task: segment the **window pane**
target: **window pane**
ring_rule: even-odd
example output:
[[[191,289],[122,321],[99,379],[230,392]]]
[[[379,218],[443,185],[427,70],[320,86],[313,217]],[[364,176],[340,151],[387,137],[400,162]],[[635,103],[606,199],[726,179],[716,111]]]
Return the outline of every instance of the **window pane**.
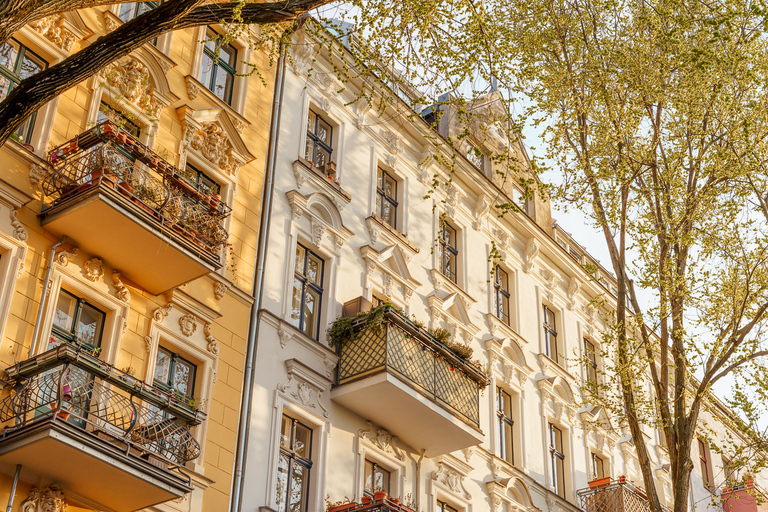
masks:
[[[96,346],[100,346],[102,327],[104,319],[104,314],[87,304],[83,304],[79,319],[77,331],[78,338],[81,342]]]
[[[373,463],[367,460],[366,459],[364,470],[365,475],[364,492],[370,493],[374,493],[373,482]]]
[[[11,136],[14,140],[16,140],[22,143],[30,143],[32,136],[34,126],[35,114],[33,114],[22,123],[14,132]],[[2,83],[3,79],[0,76],[0,99],[4,98],[3,97],[3,87]]]
[[[325,144],[330,145],[330,136],[331,130],[330,126],[321,119],[318,119],[318,126],[316,135],[318,139]]]
[[[57,302],[56,311],[54,317],[54,325],[68,332],[72,332],[74,325],[74,319],[77,303],[77,299],[69,294],[63,292],[59,294]]]
[[[234,68],[236,64],[236,58],[237,52],[231,45],[228,44],[220,46],[219,58],[220,60]]]
[[[276,491],[276,499],[279,511],[284,511],[287,499],[287,495],[289,459],[286,455],[281,453],[279,458]]]
[[[158,348],[154,376],[154,382],[166,385],[169,385],[170,381],[171,354],[162,348]]]
[[[14,41],[9,41],[0,46],[0,65],[6,68],[15,74],[15,69],[16,61],[18,53],[18,44]]]
[[[310,283],[322,284],[322,261],[315,256],[310,254],[308,260],[306,277]]]
[[[46,67],[45,62],[38,58],[33,55],[27,50],[24,57],[19,74],[19,75],[22,80],[27,78],[37,73]]]
[[[290,417],[283,416],[282,419],[281,428],[280,447],[286,449],[290,449],[292,421]]]
[[[194,391],[194,382],[196,367],[187,361],[177,357],[175,362],[172,387],[185,396],[192,396]]]
[[[213,91],[216,96],[228,103],[230,98],[231,84],[231,76],[221,68],[217,66],[216,73],[215,82],[213,87]]]
[[[307,428],[299,423],[295,423],[294,432],[294,442],[293,449],[296,455],[303,458],[310,458],[310,449],[311,431]]]
[[[0,100],[2,100],[6,97],[10,90],[12,86],[12,82],[5,77],[0,75]]]
[[[389,492],[390,472],[387,471],[377,466],[374,476],[374,487],[375,491],[382,491]]]
[[[118,16],[121,20],[125,22],[133,19],[135,11],[136,3],[129,3],[125,4],[120,4]]]
[[[316,114],[310,110],[308,114],[308,119],[307,130],[308,132],[313,134],[315,133],[316,123]]]
[[[306,495],[306,489],[308,481],[308,469],[300,464],[294,463],[291,478],[289,502],[289,512],[301,512],[303,509],[304,498]]]
[[[314,164],[314,151],[315,143],[313,139],[307,137],[306,144],[305,153],[304,158],[308,161]]]
[[[316,151],[315,166],[319,168],[323,168],[330,159],[330,153],[326,150],[317,145]]]
[[[394,209],[389,201],[384,200],[383,204],[381,207],[381,216],[383,221],[390,225],[394,225]]]
[[[295,327],[300,328],[301,316],[303,283],[299,280],[297,278],[294,282],[292,297],[292,306],[291,317],[292,323]]]
[[[307,290],[305,295],[304,314],[304,327],[303,331],[310,337],[315,337],[317,330],[317,310],[319,306],[319,295],[313,290]]]
[[[509,423],[503,422],[503,434],[502,438],[503,446],[503,458],[510,463],[514,463],[512,456],[513,456],[513,436],[512,427]]]
[[[211,82],[212,73],[213,69],[213,60],[207,53],[203,52],[203,56],[201,64],[199,81],[206,87],[210,89],[212,87]]]

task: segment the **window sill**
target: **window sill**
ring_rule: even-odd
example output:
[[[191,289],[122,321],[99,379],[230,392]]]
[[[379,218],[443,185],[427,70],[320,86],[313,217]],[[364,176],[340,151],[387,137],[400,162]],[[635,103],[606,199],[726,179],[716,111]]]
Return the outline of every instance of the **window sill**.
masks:
[[[543,374],[551,376],[558,376],[564,378],[571,384],[575,383],[576,380],[574,376],[558,363],[556,362],[544,353],[539,353],[538,358]]]
[[[184,77],[186,83],[187,91],[190,101],[195,99],[201,94],[210,104],[223,110],[232,117],[238,132],[242,133],[251,124],[242,114],[238,112],[231,106],[218,97],[199,81],[190,75]]]
[[[408,240],[406,235],[397,230],[384,221],[381,217],[374,213],[370,217],[366,218],[366,222],[372,242],[375,243],[380,235],[386,245],[392,245],[396,244],[408,250],[414,255],[419,253],[420,249]]]
[[[344,190],[341,186],[330,179],[313,165],[300,156],[293,164],[293,170],[298,190],[307,182],[311,182],[316,188],[329,192],[336,206],[340,210],[351,202],[351,195]]]

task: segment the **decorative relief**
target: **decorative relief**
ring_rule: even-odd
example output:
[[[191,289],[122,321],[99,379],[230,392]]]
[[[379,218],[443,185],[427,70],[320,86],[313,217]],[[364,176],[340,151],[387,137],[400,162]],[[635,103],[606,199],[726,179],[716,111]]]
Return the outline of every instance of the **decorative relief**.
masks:
[[[24,262],[21,262],[18,269],[17,276],[17,280],[19,277],[20,279],[23,274],[25,269],[25,265]]]
[[[384,287],[384,294],[387,298],[391,298],[393,293],[394,278],[390,275],[386,273],[383,273],[382,276]]]
[[[193,335],[196,331],[197,327],[197,321],[196,317],[188,313],[187,313],[179,318],[179,323],[180,329],[183,334],[188,337]]]
[[[295,360],[290,360],[285,362],[288,372],[288,381],[277,386],[278,391],[292,398],[305,407],[309,409],[316,409],[320,410],[325,418],[329,418],[329,413],[322,403],[322,395],[325,389],[321,385],[318,379],[306,373],[295,364]]]
[[[23,242],[25,242],[28,238],[28,234],[22,223],[17,219],[18,211],[15,209],[10,209],[10,214],[11,224],[14,229],[13,234],[14,237]]]
[[[278,335],[281,348],[285,348],[286,345],[292,340],[293,334],[289,330],[285,329],[282,323],[278,327]]]
[[[393,453],[398,460],[403,461],[405,460],[405,455],[401,449],[397,446],[397,436],[391,436],[387,430],[380,428],[375,431],[371,421],[367,421],[368,430],[358,430],[358,436],[362,439],[366,439],[379,449],[388,453]]]
[[[214,284],[214,295],[217,300],[221,299],[227,294],[229,290],[229,286],[224,283],[218,282]]]
[[[444,484],[453,492],[464,497],[465,499],[470,500],[472,496],[464,487],[464,480],[465,476],[461,474],[456,470],[448,466],[443,460],[438,463],[438,469],[432,473],[431,479],[440,482]]]
[[[473,455],[476,447],[474,446],[469,446],[469,447],[462,449],[466,461],[469,462],[469,461]]]
[[[112,273],[113,280],[116,291],[116,295],[119,300],[129,303],[131,299],[131,295],[130,291],[125,284],[121,281],[121,275],[116,268]]]
[[[35,163],[30,165],[29,179],[30,183],[34,186],[39,185],[44,178],[52,171],[49,167]]]
[[[145,345],[145,350],[148,355],[151,351],[153,342],[153,338],[150,336],[146,336],[144,337]]]
[[[103,14],[106,29],[109,32],[113,31],[118,28],[121,24],[112,14],[110,11],[104,11]]]
[[[79,253],[79,247],[73,247],[72,251],[68,251],[64,249],[56,253],[56,262],[64,267],[66,267],[70,261],[74,259]]]
[[[334,244],[337,254],[339,254],[343,246],[344,242],[344,238],[338,235],[334,235]]]
[[[361,96],[354,104],[354,111],[356,118],[352,121],[358,129],[362,129],[366,122],[366,116],[369,110],[370,110],[370,106],[367,98]]]
[[[67,508],[64,493],[60,485],[56,484],[52,484],[41,489],[37,487],[33,487],[30,491],[28,496],[21,504],[19,508],[19,512],[65,512]]]
[[[292,71],[298,76],[306,78],[312,63],[316,45],[308,41],[304,30],[300,29],[297,33],[297,45],[291,45]]]
[[[93,257],[85,262],[83,265],[84,273],[86,278],[93,282],[100,280],[104,275],[103,263],[101,259],[97,257]]]
[[[42,18],[38,20],[30,22],[29,26],[42,35],[47,39],[63,50],[69,52],[74,43],[78,40],[77,36],[71,31],[65,27],[66,20],[62,14],[57,14]]]
[[[525,273],[529,273],[532,270],[535,259],[539,253],[540,249],[534,238],[530,238],[527,243],[524,255],[523,269]]]
[[[460,194],[459,188],[455,186],[452,182],[449,182],[444,185],[445,191],[447,195],[446,202],[446,215],[451,218],[454,218],[456,214],[456,208],[459,202],[459,198]]]
[[[155,119],[159,117],[165,105],[155,96],[155,89],[150,85],[150,76],[149,69],[142,63],[131,56],[127,56],[105,67],[97,76],[102,77],[107,84],[117,89],[125,100],[136,105],[150,117]]]
[[[199,93],[199,87],[198,85],[191,76],[186,76],[185,79],[188,96],[190,100],[195,100]]]
[[[575,308],[576,302],[576,296],[580,290],[581,284],[580,280],[577,277],[573,276],[571,278],[566,292],[568,300],[568,307],[571,311]]]
[[[173,308],[173,303],[170,303],[165,306],[158,308],[153,312],[153,317],[156,322],[161,323],[168,315]]]
[[[203,122],[201,128],[197,128],[188,123],[184,126],[183,144],[201,152],[204,157],[230,175],[236,176],[242,162],[237,159],[233,153],[234,148],[221,125],[215,121],[204,123]]]
[[[480,230],[484,227],[485,223],[486,217],[489,211],[491,205],[485,195],[481,195],[478,199],[474,206],[473,211],[474,220],[473,221],[473,226],[475,230]]]
[[[207,344],[207,350],[214,355],[218,357],[219,351],[219,346],[218,342],[212,334],[211,335],[210,329],[211,323],[206,323],[203,327],[204,334]]]
[[[326,228],[324,224],[312,218],[311,223],[312,237],[312,241],[315,245],[319,245],[321,241]]]
[[[540,274],[544,278],[547,289],[547,298],[550,302],[554,300],[554,290],[559,281],[559,278],[556,273],[548,269],[541,269]]]
[[[421,183],[425,185],[432,186],[433,177],[430,172],[430,167],[435,157],[434,153],[428,149],[421,154],[418,166],[419,174],[418,178]]]
[[[324,363],[326,371],[326,376],[330,379],[334,378],[333,377],[334,372],[336,368],[336,362],[331,358],[327,356],[324,359]]]

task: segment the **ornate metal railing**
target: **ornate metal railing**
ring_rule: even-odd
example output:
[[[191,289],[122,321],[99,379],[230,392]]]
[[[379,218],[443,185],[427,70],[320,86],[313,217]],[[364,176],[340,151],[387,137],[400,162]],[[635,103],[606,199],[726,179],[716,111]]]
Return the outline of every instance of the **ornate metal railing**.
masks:
[[[581,503],[581,508],[587,512],[650,512],[650,506],[644,490],[627,481],[625,477],[621,477],[617,480],[613,480],[596,488],[583,489],[577,492]],[[664,511],[671,512],[667,507],[661,506]]]
[[[55,170],[42,181],[42,189],[45,195],[54,199],[45,205],[44,210],[54,207],[94,187],[104,187],[118,191],[161,223],[173,228],[214,254],[228,240],[228,234],[224,227],[224,222],[232,210],[214,194],[208,194],[200,190],[177,168],[171,165],[132,136],[110,122],[106,121],[51,151],[48,158]]]
[[[443,345],[436,341],[422,329],[405,319],[392,308],[388,308],[384,315],[384,321],[380,328],[370,328],[358,339],[344,344],[340,349],[340,357],[338,381],[339,385],[385,371],[396,375],[433,401],[479,428],[479,391],[488,384],[486,377],[475,367],[459,358]],[[362,330],[363,322],[356,327]]]
[[[190,426],[203,420],[205,415],[179,397],[149,385],[100,360],[88,350],[71,344],[65,344],[9,368],[6,373],[16,382],[9,395],[0,400],[0,419],[6,426],[0,441],[20,430],[43,421],[64,422],[119,447],[128,455],[159,458],[160,465],[181,465],[200,456],[200,446],[190,431]]]

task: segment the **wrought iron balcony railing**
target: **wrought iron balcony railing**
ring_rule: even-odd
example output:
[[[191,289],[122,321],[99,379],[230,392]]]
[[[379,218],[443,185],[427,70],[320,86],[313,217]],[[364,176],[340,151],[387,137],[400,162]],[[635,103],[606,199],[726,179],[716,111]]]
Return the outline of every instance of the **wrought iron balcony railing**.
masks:
[[[45,205],[43,212],[95,187],[107,187],[118,191],[153,217],[158,223],[169,226],[218,258],[218,251],[228,238],[228,234],[224,227],[224,222],[232,210],[214,194],[201,190],[178,169],[167,162],[132,136],[109,121],[105,121],[51,151],[48,158],[55,170],[42,181],[42,188],[45,195],[54,199]]]
[[[444,345],[436,340],[427,332],[399,314],[393,308],[386,308],[382,327],[369,329],[359,339],[348,342],[341,346],[338,381],[340,385],[383,372],[394,374],[431,400],[474,426],[479,428],[479,391],[487,385],[488,379],[478,368],[460,358]],[[364,318],[355,328],[363,329]]]
[[[594,488],[584,489],[577,492],[581,502],[581,508],[587,512],[650,512],[650,506],[644,490],[634,485],[624,477],[620,478]],[[664,511],[671,512],[667,507],[661,506]]]
[[[64,422],[122,449],[126,454],[146,459],[161,467],[177,467],[197,458],[200,453],[200,446],[190,431],[190,426],[203,420],[205,415],[184,399],[147,384],[99,359],[89,350],[70,344],[64,344],[8,368],[6,372],[15,383],[10,393],[0,400],[0,420],[6,424],[0,443],[14,433],[41,422]]]

